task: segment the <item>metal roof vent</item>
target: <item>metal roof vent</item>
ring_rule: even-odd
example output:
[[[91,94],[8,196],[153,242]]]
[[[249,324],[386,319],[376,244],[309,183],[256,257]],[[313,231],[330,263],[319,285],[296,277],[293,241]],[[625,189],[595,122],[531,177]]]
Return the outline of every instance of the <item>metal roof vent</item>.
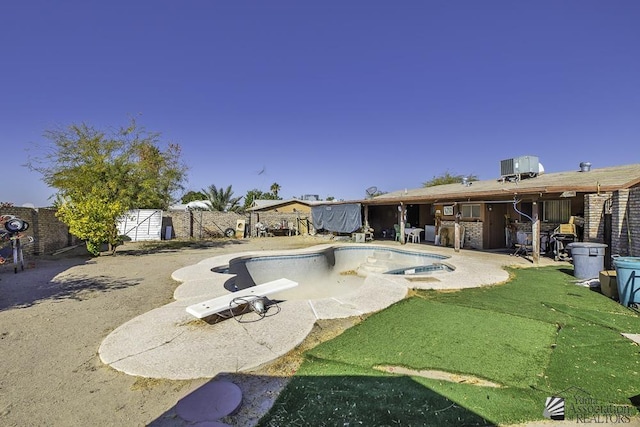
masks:
[[[591,169],[591,165],[593,165],[589,162],[581,162],[580,165],[580,172],[589,172]]]
[[[469,181],[469,177],[467,176],[463,176],[462,179],[462,184],[466,187],[470,186],[472,183],[473,182]]]

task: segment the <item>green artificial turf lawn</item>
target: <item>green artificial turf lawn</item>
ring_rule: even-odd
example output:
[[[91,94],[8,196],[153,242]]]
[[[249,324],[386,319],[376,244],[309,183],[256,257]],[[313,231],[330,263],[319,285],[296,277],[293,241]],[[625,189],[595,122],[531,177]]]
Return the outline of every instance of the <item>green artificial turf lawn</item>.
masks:
[[[640,333],[640,319],[637,313],[587,288],[576,286],[572,277],[555,267],[510,270],[513,279],[507,284],[452,292],[420,291],[417,296],[402,301],[370,317],[333,340],[326,342],[307,352],[305,362],[269,412],[261,421],[261,425],[478,425],[507,424],[542,419],[545,398],[576,386],[602,404],[624,405],[626,411],[631,410],[629,398],[640,394],[640,361],[638,345],[621,336],[621,332]],[[401,366],[415,370],[434,369],[454,373],[471,375],[500,384],[500,389],[419,377],[384,374],[373,368],[380,365]]]

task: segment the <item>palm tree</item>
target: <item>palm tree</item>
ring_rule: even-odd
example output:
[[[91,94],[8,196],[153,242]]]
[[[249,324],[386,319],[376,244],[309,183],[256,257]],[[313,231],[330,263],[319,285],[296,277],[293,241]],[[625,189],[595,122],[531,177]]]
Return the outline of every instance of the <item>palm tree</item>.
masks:
[[[241,207],[239,202],[243,197],[233,197],[232,185],[229,185],[224,191],[222,188],[218,189],[215,185],[211,185],[206,189],[201,190],[206,196],[211,205],[211,211],[218,211],[222,212],[229,211],[237,212]]]
[[[273,193],[277,200],[278,196],[278,193],[281,188],[282,187],[278,184],[274,182],[270,187],[270,191]]]

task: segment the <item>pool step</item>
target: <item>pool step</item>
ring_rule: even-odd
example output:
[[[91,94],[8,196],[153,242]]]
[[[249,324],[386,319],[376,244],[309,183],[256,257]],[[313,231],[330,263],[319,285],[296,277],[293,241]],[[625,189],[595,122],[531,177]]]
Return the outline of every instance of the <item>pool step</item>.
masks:
[[[399,267],[395,262],[391,261],[391,252],[387,251],[374,251],[372,256],[367,257],[366,262],[362,263],[356,270],[359,276],[366,276],[370,273],[384,273],[395,268]]]
[[[374,250],[373,254],[373,258],[378,259],[386,259],[386,260],[390,259],[391,255],[391,252],[389,251],[378,251]]]

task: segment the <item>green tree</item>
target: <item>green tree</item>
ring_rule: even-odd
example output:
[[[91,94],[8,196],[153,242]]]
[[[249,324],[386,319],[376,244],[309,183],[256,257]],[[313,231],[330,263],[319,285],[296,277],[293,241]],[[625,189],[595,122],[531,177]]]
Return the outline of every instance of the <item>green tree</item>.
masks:
[[[111,249],[115,251],[119,241],[115,225],[119,217],[126,211],[118,200],[109,200],[97,194],[89,194],[84,196],[76,196],[73,202],[60,202],[56,215],[63,223],[68,224],[70,233],[86,241],[87,250],[94,256],[99,256],[102,243],[109,243]]]
[[[185,204],[194,201],[206,200],[207,196],[204,192],[200,191],[189,191],[183,195],[180,202]]]
[[[461,183],[466,176],[469,182],[476,181],[478,180],[477,176],[473,175],[457,175],[451,174],[448,170],[439,176],[435,176],[430,180],[423,183],[423,187],[429,187],[447,184],[457,183]]]
[[[200,190],[206,195],[206,199],[210,202],[212,211],[217,211],[224,212],[228,211],[232,212],[236,212],[240,211],[242,207],[239,203],[243,196],[233,198],[232,186],[230,185],[225,189],[218,189],[215,185],[211,185],[206,189]]]
[[[86,124],[71,125],[66,128],[45,131],[46,146],[37,148],[38,155],[29,158],[28,167],[42,174],[44,182],[57,190],[58,217],[71,228],[73,234],[86,241],[88,248],[99,248],[103,242],[115,246],[118,242],[116,229],[117,219],[129,209],[138,208],[152,208],[165,209],[170,205],[174,192],[180,189],[186,173],[186,167],[180,161],[180,146],[172,143],[163,152],[159,147],[161,134],[148,132],[132,120],[129,126],[109,131],[102,131]],[[101,208],[106,212],[103,216],[98,213]]]

